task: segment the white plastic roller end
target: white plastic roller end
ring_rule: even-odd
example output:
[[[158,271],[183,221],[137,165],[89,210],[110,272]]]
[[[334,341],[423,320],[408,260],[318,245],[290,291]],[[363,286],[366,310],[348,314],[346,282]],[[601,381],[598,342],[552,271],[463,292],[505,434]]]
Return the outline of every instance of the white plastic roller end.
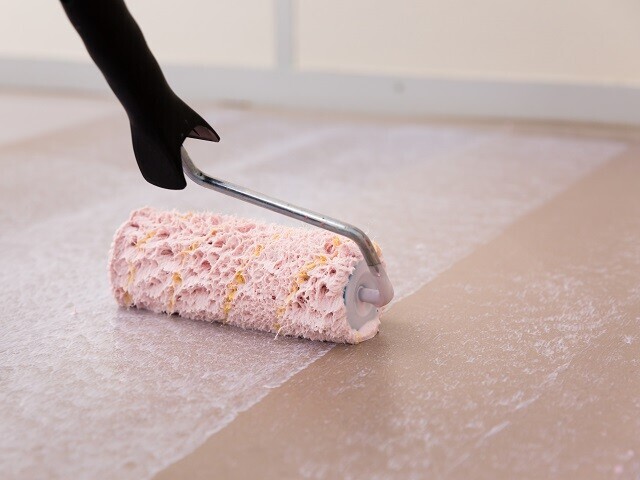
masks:
[[[390,303],[394,295],[393,288],[384,269],[381,265],[372,268],[367,266],[366,262],[362,261],[356,266],[345,289],[344,296],[347,312],[348,320],[353,329],[360,330],[370,321],[378,321],[378,309]]]
[[[380,265],[377,272],[374,273],[375,288],[369,288],[365,286],[361,286],[358,291],[358,298],[362,301],[373,305],[379,308],[389,304],[393,298],[394,294],[393,287],[388,277],[384,268]]]

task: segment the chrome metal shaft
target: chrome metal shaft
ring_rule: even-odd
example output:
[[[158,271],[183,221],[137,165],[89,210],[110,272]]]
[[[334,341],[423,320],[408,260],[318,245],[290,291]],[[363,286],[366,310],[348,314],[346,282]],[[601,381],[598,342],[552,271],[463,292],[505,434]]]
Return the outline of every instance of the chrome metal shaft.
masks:
[[[255,205],[287,216],[346,237],[354,241],[360,249],[367,264],[373,271],[379,274],[380,259],[370,239],[361,229],[333,218],[296,206],[284,201],[276,199],[220,179],[213,178],[200,170],[191,160],[185,148],[181,146],[181,155],[184,173],[194,182],[202,186]]]

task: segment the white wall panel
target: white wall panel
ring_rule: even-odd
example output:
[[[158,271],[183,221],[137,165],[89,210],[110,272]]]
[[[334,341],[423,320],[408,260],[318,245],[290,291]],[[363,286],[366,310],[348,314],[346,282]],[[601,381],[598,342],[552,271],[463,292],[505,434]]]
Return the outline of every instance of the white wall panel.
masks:
[[[273,0],[236,0],[229,2],[218,0],[128,0],[127,4],[137,20],[153,50],[161,62],[181,64],[268,68],[275,64],[275,41]],[[55,60],[88,60],[85,50],[57,0],[38,0],[18,1],[0,0],[0,57]]]
[[[538,81],[543,80],[588,83],[640,84],[640,56],[637,49],[640,44],[640,2],[636,0],[486,0],[480,1],[458,0],[295,0],[297,51],[297,64],[303,70],[422,76],[434,76]]]

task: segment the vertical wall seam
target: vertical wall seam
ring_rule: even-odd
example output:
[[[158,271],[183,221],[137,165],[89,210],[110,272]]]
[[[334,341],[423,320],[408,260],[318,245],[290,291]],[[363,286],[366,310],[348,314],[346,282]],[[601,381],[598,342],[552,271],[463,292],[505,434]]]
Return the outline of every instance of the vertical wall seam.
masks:
[[[275,20],[276,24],[275,37],[277,68],[282,71],[290,71],[294,69],[293,46],[293,0],[275,0]]]

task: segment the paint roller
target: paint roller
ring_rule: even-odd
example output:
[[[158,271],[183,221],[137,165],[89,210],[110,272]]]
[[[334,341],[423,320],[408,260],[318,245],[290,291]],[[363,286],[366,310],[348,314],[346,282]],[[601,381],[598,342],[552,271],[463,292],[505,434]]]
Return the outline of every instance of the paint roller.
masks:
[[[146,208],[136,210],[116,232],[110,253],[109,270],[113,294],[120,305],[177,314],[188,318],[220,322],[245,328],[324,341],[355,343],[371,338],[378,332],[380,313],[393,297],[393,289],[386,273],[380,250],[362,230],[346,223],[290,204],[208,175],[194,164],[183,145],[186,138],[218,142],[219,137],[212,127],[171,90],[141,31],[122,0],[61,0],[66,13],[82,39],[89,53],[126,111],[130,122],[134,154],[143,177],[152,184],[166,189],[183,189],[186,185],[185,174],[196,184],[307,223],[320,229],[294,228],[210,213],[170,212]]]

